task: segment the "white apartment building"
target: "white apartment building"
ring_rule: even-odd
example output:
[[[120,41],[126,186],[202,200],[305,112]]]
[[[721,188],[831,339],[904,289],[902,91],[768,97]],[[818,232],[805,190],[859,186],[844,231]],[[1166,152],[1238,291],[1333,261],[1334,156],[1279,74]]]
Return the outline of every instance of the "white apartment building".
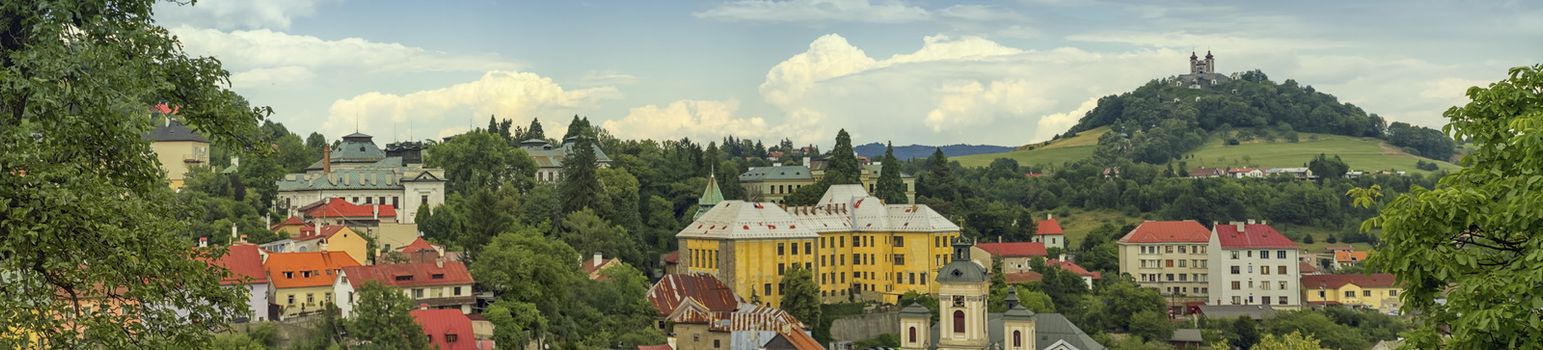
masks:
[[[1212,272],[1208,263],[1211,232],[1194,220],[1181,221],[1145,221],[1119,240],[1119,272],[1132,276],[1141,286],[1158,289],[1163,295],[1172,297],[1174,301],[1205,300],[1212,287],[1209,276]]]
[[[1208,305],[1270,305],[1277,309],[1295,309],[1301,305],[1299,259],[1299,248],[1297,244],[1264,222],[1249,221],[1214,225],[1208,241],[1211,263]]]

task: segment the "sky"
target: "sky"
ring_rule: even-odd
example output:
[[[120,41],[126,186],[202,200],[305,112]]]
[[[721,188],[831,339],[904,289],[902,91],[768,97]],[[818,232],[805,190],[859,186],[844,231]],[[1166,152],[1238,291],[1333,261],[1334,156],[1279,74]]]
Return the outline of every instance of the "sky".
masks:
[[[196,6],[158,4],[155,17],[194,55],[217,57],[231,73],[231,87],[255,105],[273,107],[273,118],[301,136],[318,131],[330,139],[357,131],[375,135],[377,143],[448,136],[486,125],[490,116],[522,126],[539,117],[548,135],[561,134],[575,114],[621,138],[719,140],[726,136],[829,146],[838,130],[847,129],[855,143],[1020,145],[1045,140],[1075,124],[1102,96],[1129,91],[1153,79],[1187,73],[1190,52],[1214,52],[1219,73],[1264,70],[1275,82],[1291,78],[1390,120],[1434,127],[1444,125],[1443,110],[1466,102],[1465,88],[1504,79],[1508,67],[1543,63],[1543,1],[1281,1],[1277,2],[1053,0],[990,1],[874,0],[585,1],[199,0]]]

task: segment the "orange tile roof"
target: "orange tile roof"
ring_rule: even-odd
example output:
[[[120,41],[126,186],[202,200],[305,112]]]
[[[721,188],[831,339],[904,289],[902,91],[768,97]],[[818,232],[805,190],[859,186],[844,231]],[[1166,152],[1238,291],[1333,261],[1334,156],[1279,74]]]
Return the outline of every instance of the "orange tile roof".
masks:
[[[1091,272],[1082,267],[1081,266],[1069,261],[1058,259],[1046,260],[1046,265],[1059,267],[1064,270],[1085,277],[1091,277],[1094,279],[1100,279],[1101,277],[1099,272]]]
[[[1210,231],[1198,222],[1191,220],[1183,221],[1148,221],[1144,222],[1118,241],[1122,243],[1205,243],[1209,241]]]
[[[1341,263],[1355,263],[1365,261],[1368,256],[1368,252],[1364,251],[1351,251],[1337,250],[1335,253],[1335,261]]]
[[[346,253],[342,252],[286,252],[270,254],[266,264],[267,271],[275,288],[294,288],[327,286],[334,283],[337,271],[345,267],[361,265]],[[286,276],[287,271],[290,275]]]
[[[248,244],[229,246],[227,253],[219,259],[214,261],[212,265],[223,267],[231,273],[220,282],[225,285],[244,284],[264,284],[270,282],[264,269],[262,256],[257,246]]]
[[[1065,233],[1055,218],[1051,217],[1038,223],[1036,234],[1041,235],[1061,235]]]
[[[389,286],[402,287],[462,285],[474,284],[474,280],[464,263],[457,261],[448,261],[443,263],[442,267],[433,262],[342,267],[342,269],[348,278],[350,284],[357,288],[370,281],[376,281]]]

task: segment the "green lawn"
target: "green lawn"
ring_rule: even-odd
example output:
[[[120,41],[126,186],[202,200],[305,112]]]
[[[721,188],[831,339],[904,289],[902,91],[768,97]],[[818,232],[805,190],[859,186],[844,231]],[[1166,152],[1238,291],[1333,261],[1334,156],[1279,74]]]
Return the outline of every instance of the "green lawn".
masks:
[[[1110,210],[1093,210],[1073,209],[1065,216],[1056,218],[1065,233],[1068,248],[1074,248],[1080,246],[1082,240],[1092,231],[1106,223],[1113,225],[1117,230],[1127,224],[1141,222],[1143,218],[1127,216],[1123,212]],[[1117,232],[1113,239],[1118,239],[1126,232]],[[1035,219],[1042,220],[1043,216]]]
[[[1184,160],[1188,167],[1230,167],[1243,166],[1267,168],[1282,167],[1302,167],[1318,154],[1339,155],[1354,170],[1373,172],[1380,170],[1398,170],[1413,173],[1429,173],[1414,167],[1418,160],[1434,162],[1443,170],[1455,171],[1460,167],[1451,163],[1423,158],[1406,153],[1375,138],[1308,133],[1300,133],[1300,142],[1292,143],[1280,140],[1274,142],[1254,141],[1228,147],[1221,138],[1213,139],[1193,152]],[[1015,151],[955,157],[965,167],[984,167],[997,158],[1015,159],[1022,165],[1055,165],[1091,157],[1100,135],[1107,132],[1108,128],[1097,128],[1070,138],[1024,146]]]
[[[997,158],[1007,158],[1016,160],[1021,165],[1058,165],[1067,162],[1089,158],[1093,153],[1099,137],[1108,131],[1108,127],[1101,127],[1081,133],[1074,137],[1023,146],[1016,150],[1007,152],[964,156],[953,158],[964,166],[969,167],[983,167],[988,165]]]
[[[1407,171],[1411,173],[1427,173],[1415,168],[1416,160],[1423,160],[1437,163],[1440,168],[1450,171],[1458,170],[1458,166],[1450,163],[1423,158],[1405,153],[1374,138],[1354,137],[1326,134],[1300,133],[1300,143],[1291,143],[1281,140],[1271,143],[1259,141],[1227,146],[1220,139],[1212,140],[1194,152],[1185,160],[1189,167],[1251,166],[1256,167],[1300,167],[1319,154],[1338,155],[1354,170],[1374,171],[1389,169]]]

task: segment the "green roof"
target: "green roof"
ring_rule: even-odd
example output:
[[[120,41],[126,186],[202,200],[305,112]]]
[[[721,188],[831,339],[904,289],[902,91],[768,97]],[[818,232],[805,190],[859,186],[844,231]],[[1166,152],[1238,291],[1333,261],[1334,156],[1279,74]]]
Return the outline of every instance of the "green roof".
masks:
[[[715,176],[710,175],[706,188],[703,194],[699,199],[698,204],[705,207],[710,207],[724,200],[724,197],[716,181]]]

